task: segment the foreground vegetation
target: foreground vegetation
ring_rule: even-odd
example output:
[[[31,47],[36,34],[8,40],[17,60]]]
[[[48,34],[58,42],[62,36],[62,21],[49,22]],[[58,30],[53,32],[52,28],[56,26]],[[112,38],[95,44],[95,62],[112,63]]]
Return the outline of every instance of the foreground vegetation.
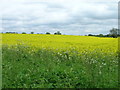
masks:
[[[67,36],[63,35],[59,36],[45,35],[11,35],[5,34],[3,35],[3,39],[2,62],[3,68],[2,73],[3,79],[2,83],[3,88],[117,88],[118,86],[118,55],[117,48],[118,48],[117,41],[118,41],[116,37],[116,39],[110,38],[103,38],[79,36]]]

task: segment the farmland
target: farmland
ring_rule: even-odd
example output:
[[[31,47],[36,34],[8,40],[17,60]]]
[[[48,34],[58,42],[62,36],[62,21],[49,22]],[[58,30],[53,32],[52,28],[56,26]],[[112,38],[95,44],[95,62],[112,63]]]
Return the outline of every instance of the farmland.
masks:
[[[118,38],[103,38],[97,37],[83,36],[61,35],[54,35],[32,34],[2,34],[2,84],[3,88],[117,88],[118,86]]]

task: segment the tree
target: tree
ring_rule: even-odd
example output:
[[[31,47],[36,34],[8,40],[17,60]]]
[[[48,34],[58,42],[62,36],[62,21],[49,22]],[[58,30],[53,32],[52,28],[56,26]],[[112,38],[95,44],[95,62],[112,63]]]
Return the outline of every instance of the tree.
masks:
[[[26,32],[22,32],[22,34],[26,34]]]
[[[105,36],[102,34],[97,35],[100,37],[101,37]]]
[[[51,34],[48,32],[46,32],[46,34]]]
[[[88,34],[88,36],[94,36],[92,34]]]
[[[31,34],[34,34],[34,32],[31,32]]]
[[[112,35],[109,34],[105,35],[105,37],[112,37],[110,36]]]
[[[8,34],[19,34],[16,32],[5,32]]]
[[[60,31],[58,31],[53,34],[57,35],[61,35]]]
[[[116,34],[117,36],[118,29],[114,28],[113,27],[110,31],[110,34]]]
[[[110,35],[114,38],[116,38],[118,33],[118,29],[114,28],[113,27],[110,31]]]

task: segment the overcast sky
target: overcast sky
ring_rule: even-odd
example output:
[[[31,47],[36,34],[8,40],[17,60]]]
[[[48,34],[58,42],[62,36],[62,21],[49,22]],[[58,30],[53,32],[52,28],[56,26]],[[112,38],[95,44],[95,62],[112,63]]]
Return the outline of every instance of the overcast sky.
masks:
[[[83,35],[91,33],[92,34],[101,34],[99,33],[105,34],[109,33],[109,30],[114,27],[115,28],[117,28],[118,1],[120,0],[1,0],[0,3],[0,22],[2,23],[0,26],[0,30],[2,30],[4,32],[10,31],[13,32],[28,32],[28,33],[32,31],[36,33],[42,33],[49,32],[53,33],[57,31],[59,31],[63,33],[63,34],[76,35]]]

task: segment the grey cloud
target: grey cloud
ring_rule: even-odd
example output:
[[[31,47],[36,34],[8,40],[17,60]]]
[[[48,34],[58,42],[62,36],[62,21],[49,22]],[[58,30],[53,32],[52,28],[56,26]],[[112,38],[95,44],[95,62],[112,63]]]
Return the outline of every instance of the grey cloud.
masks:
[[[37,0],[39,2],[31,1],[33,2],[27,1],[22,3],[18,8],[16,6],[16,9],[10,8],[11,12],[11,14],[9,10],[8,14],[4,13],[2,20],[4,28],[6,28],[5,30],[25,31],[28,32],[32,31],[32,30],[36,32],[44,32],[48,31],[54,33],[57,29],[65,34],[76,34],[101,33],[105,33],[109,32],[109,29],[117,26],[117,9],[116,7],[117,3],[115,2],[113,3],[109,1],[104,2],[96,2],[86,3],[88,2],[83,3],[84,5],[78,3],[74,3],[77,1],[80,2],[79,0],[75,0],[75,2],[71,2],[67,4],[63,3],[64,2],[57,3],[57,0],[55,3],[51,1],[52,2],[44,1],[45,2]],[[15,12],[16,11],[15,15],[13,12]],[[20,9],[20,14],[19,12]],[[103,9],[100,9],[101,8]]]

